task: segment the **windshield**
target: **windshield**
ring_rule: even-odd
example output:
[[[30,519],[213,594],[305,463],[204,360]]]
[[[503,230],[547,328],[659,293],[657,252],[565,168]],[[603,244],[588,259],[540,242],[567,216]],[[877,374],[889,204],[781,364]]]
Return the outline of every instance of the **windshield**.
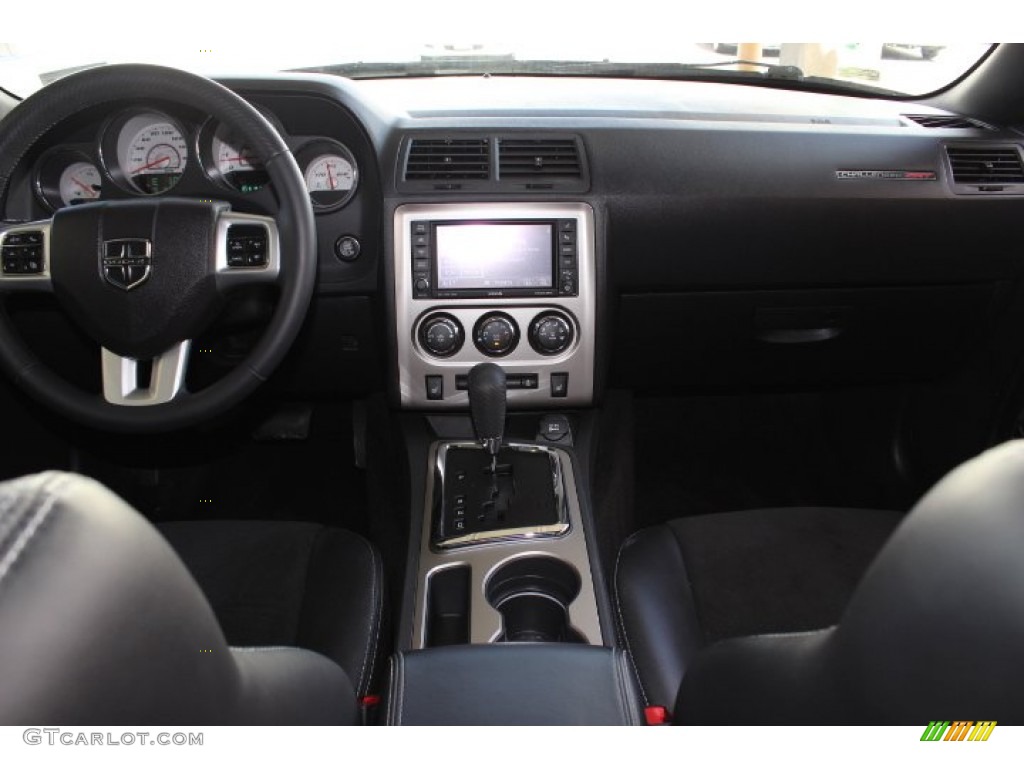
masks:
[[[656,29],[642,39],[616,35],[607,31],[602,35],[576,35],[555,44],[474,42],[470,40],[396,41],[385,36],[347,41],[339,51],[332,46],[255,46],[251,48],[161,49],[159,45],[133,46],[120,43],[91,51],[0,43],[0,86],[21,97],[66,74],[98,64],[145,61],[212,75],[290,71],[322,72],[360,78],[454,75],[563,75],[770,82],[822,89],[910,96],[933,92],[956,80],[979,61],[991,47],[986,43],[898,42],[822,43],[734,42],[680,43],[670,33],[658,38]]]

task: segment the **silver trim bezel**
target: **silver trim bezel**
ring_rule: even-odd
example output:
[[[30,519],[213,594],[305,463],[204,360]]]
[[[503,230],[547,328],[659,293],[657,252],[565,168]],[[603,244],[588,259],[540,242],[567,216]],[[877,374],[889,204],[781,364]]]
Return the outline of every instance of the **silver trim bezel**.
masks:
[[[276,223],[273,217],[227,211],[219,216],[216,227],[216,239],[213,268],[218,288],[226,288],[257,283],[274,283],[280,278],[281,262],[280,239]],[[267,232],[267,264],[263,266],[243,267],[233,267],[228,265],[228,230],[233,225],[261,225]]]
[[[497,362],[510,375],[530,373],[538,374],[538,389],[508,391],[509,408],[542,407],[582,407],[593,403],[596,359],[596,230],[594,208],[584,203],[536,203],[412,204],[397,207],[394,216],[394,287],[395,335],[399,400],[402,407],[435,410],[456,410],[468,408],[468,393],[456,389],[456,376],[465,375],[477,362]],[[451,299],[415,298],[412,277],[412,224],[421,221],[502,220],[575,219],[577,223],[577,276],[578,292],[577,296],[513,297]],[[498,310],[514,317],[523,338],[511,354],[492,358],[480,352],[468,337],[480,315]],[[419,343],[417,331],[424,318],[435,311],[456,316],[464,328],[468,341],[456,354],[442,358],[431,356]],[[530,321],[544,311],[556,311],[568,316],[574,325],[574,344],[556,356],[537,353],[526,341]],[[550,391],[550,373],[569,374],[568,396],[553,398]],[[427,400],[425,382],[428,375],[443,377],[444,395],[441,400]]]
[[[43,220],[7,226],[0,228],[0,250],[4,246],[8,235],[22,232],[41,231],[43,236],[41,257],[43,262],[43,272],[30,274],[4,274],[0,263],[0,291],[19,290],[52,291],[52,286],[50,266],[50,247],[51,219]]]
[[[547,454],[552,467],[552,480],[559,520],[553,524],[473,532],[465,535],[441,539],[433,538],[432,546],[439,550],[447,550],[487,543],[515,540],[557,537],[563,536],[571,529],[561,464],[554,450],[546,446],[515,443],[509,443],[503,446],[511,450]],[[446,442],[438,448],[434,465],[435,484],[444,478],[448,451],[455,449],[484,450],[479,442],[464,441],[460,442]],[[432,530],[436,531],[443,512],[444,497],[442,493],[431,511],[430,522]]]
[[[432,546],[434,501],[436,480],[434,470],[437,465],[437,453],[445,444],[464,445],[465,441],[437,441],[430,446],[427,458],[428,474],[422,511],[424,516],[421,534],[411,644],[414,649],[426,648],[427,606],[431,579],[435,574],[456,566],[468,566],[470,570],[470,606],[469,631],[471,644],[489,644],[500,636],[503,628],[501,614],[487,601],[486,588],[489,577],[502,565],[522,557],[541,556],[562,560],[576,569],[580,577],[580,591],[567,608],[570,625],[592,645],[603,645],[602,625],[598,610],[589,552],[571,456],[562,449],[550,447],[558,461],[565,491],[565,503],[570,527],[564,535],[556,537],[520,537],[504,540],[491,540],[447,550],[438,550]],[[508,445],[535,447],[532,443],[513,442]]]

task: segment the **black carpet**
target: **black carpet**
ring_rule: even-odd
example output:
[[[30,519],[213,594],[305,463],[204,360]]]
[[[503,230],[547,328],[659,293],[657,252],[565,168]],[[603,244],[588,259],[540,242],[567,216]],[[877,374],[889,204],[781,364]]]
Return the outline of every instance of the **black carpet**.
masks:
[[[635,441],[635,514],[637,528],[680,517],[756,508],[798,506],[831,506],[890,509],[907,509],[912,501],[893,462],[892,439],[898,412],[898,392],[867,390],[825,393],[639,398],[634,401]]]
[[[366,480],[364,471],[355,466],[351,420],[345,408],[317,408],[308,437],[294,440],[254,440],[251,429],[182,438],[160,446],[160,440],[151,438],[122,443],[119,451],[108,445],[102,453],[83,452],[78,470],[105,483],[154,522],[211,519],[248,520],[285,520],[317,522],[365,534],[367,526]]]

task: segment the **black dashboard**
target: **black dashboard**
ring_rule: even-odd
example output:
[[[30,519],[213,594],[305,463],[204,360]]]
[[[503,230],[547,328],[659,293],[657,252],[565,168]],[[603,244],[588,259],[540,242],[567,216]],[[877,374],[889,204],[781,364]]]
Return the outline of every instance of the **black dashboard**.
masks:
[[[1024,196],[1020,131],[921,104],[714,83],[572,78],[472,77],[363,81],[299,74],[220,81],[258,107],[277,126],[312,184],[319,246],[319,298],[286,380],[292,385],[355,393],[384,384],[398,401],[399,346],[416,338],[417,309],[409,329],[394,320],[406,298],[395,288],[402,246],[396,222],[408,206],[584,204],[593,218],[593,313],[553,305],[571,316],[576,332],[593,333],[594,396],[608,383],[634,387],[710,387],[884,379],[931,375],[967,360],[985,345],[1007,306],[1007,287],[1022,275],[1014,234]],[[84,114],[50,132],[24,162],[7,198],[6,219],[32,219],[96,193],[121,197],[154,193],[225,199],[238,211],[266,213],[274,199],[245,153],[201,115],[154,101]],[[164,174],[172,161],[146,154],[168,129],[180,171]],[[353,361],[376,368],[383,376],[352,375]]]

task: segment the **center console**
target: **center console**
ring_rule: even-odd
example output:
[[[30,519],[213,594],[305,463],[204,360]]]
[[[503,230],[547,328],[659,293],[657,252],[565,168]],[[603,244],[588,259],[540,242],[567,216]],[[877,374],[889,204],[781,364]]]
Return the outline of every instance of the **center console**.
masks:
[[[636,723],[638,704],[627,659],[616,647],[594,542],[584,467],[579,466],[573,430],[594,400],[597,287],[594,211],[587,203],[541,203],[407,204],[395,208],[393,281],[398,389],[402,409],[431,412],[418,423],[429,427],[429,442],[417,437],[410,456],[423,491],[422,506],[413,510],[410,576],[399,648],[392,660],[388,721],[395,723]],[[513,438],[505,439],[506,424],[516,422]]]

